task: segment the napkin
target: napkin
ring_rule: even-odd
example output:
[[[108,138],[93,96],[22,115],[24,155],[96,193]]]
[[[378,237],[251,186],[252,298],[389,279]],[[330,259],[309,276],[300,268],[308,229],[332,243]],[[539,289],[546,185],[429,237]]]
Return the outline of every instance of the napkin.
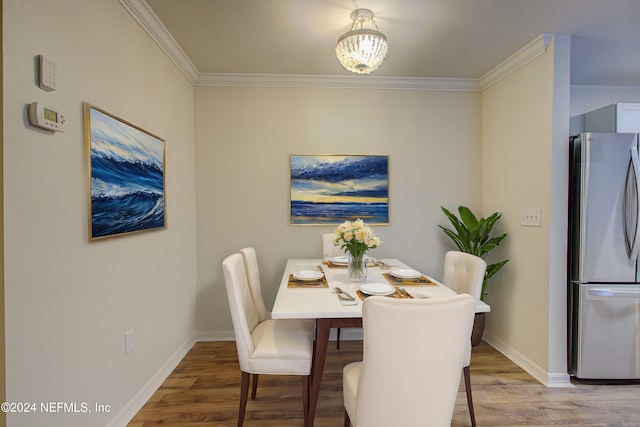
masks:
[[[338,296],[339,301],[341,305],[346,306],[348,306],[357,305],[358,303],[357,299],[354,298],[353,300],[348,300],[344,298],[342,298]]]

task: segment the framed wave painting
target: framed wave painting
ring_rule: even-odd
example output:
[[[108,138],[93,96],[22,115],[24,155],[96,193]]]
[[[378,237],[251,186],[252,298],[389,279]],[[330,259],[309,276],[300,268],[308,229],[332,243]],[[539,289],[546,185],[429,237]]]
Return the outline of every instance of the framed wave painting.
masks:
[[[90,240],[98,239],[155,229],[166,228],[165,175],[165,141],[158,137],[138,127],[85,102],[85,136],[88,156],[90,200]]]
[[[339,224],[347,220],[361,219],[371,225],[389,224],[389,189],[388,156],[378,155],[290,155],[290,224],[299,225],[318,225]]]

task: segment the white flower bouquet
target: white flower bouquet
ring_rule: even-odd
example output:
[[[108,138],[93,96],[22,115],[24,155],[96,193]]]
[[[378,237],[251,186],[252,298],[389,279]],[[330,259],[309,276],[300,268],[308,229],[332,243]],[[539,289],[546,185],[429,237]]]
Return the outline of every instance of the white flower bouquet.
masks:
[[[378,247],[382,242],[379,238],[374,235],[370,227],[363,222],[360,218],[354,221],[346,221],[337,227],[335,231],[336,238],[334,242],[335,246],[339,246],[353,257],[360,260],[368,250]]]

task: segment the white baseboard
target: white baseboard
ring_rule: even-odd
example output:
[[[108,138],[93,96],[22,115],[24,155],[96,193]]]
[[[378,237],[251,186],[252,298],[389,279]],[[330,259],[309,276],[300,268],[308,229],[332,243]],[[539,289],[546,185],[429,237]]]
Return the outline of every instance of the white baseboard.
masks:
[[[219,341],[235,341],[234,331],[196,331],[196,342]],[[341,340],[347,341],[350,340],[362,340],[363,336],[361,328],[341,328]],[[335,341],[337,336],[337,329],[331,329],[330,334],[330,341]]]
[[[176,351],[162,366],[144,386],[114,417],[105,427],[126,427],[127,425],[147,402],[186,355],[196,342],[215,341],[235,341],[234,331],[230,331],[197,331],[195,336],[179,347]],[[343,328],[341,331],[341,341],[354,340],[362,340],[362,328]],[[336,341],[336,330],[332,329],[330,333],[330,340]]]
[[[561,388],[574,387],[570,381],[570,376],[566,373],[549,373],[508,345],[484,332],[483,340],[500,352],[527,372],[546,387],[554,387]],[[234,341],[235,339],[233,331],[198,331],[196,337],[196,341]],[[342,328],[340,337],[341,341],[358,340],[363,340],[363,332],[362,328]],[[336,341],[337,337],[337,329],[332,328],[330,332],[330,341]]]
[[[174,353],[149,380],[143,387],[110,421],[106,427],[126,427],[127,425],[153,395],[186,355],[196,342],[195,335],[178,348]]]
[[[570,376],[566,373],[552,373],[548,372],[513,348],[502,341],[485,332],[483,336],[483,340],[505,356],[536,379],[539,382],[549,388],[569,388],[574,387],[570,380]]]
[[[196,342],[221,341],[235,341],[234,331],[230,330],[231,331],[196,331]]]
[[[234,341],[235,339],[233,331],[198,331],[195,336],[190,339],[177,349],[175,353],[171,356],[144,386],[113,418],[105,427],[125,427],[157,390],[194,345],[197,341]],[[490,335],[485,332],[483,340],[512,361],[547,387],[573,387],[568,373],[549,373],[510,346]],[[363,340],[363,332],[361,328],[341,328],[341,341],[356,340]],[[330,340],[335,342],[337,330],[333,328],[330,333]]]
[[[548,373],[548,381],[546,386],[550,388],[573,388],[574,386],[570,380],[570,375],[566,373]]]
[[[359,340],[363,340],[363,332],[362,328],[341,328],[340,341]],[[330,334],[330,338],[329,336],[330,341],[335,341],[337,338],[337,329],[331,329]]]

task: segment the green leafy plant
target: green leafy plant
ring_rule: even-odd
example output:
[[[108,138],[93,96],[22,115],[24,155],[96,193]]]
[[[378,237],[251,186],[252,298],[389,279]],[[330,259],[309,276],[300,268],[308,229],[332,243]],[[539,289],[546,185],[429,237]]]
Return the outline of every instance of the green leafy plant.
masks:
[[[477,219],[470,209],[464,206],[458,206],[459,218],[445,208],[441,206],[442,211],[447,217],[455,230],[439,225],[446,235],[450,237],[456,245],[460,251],[472,254],[484,259],[490,251],[500,244],[500,242],[507,236],[507,232],[496,237],[490,237],[491,230],[495,224],[501,217],[501,213],[496,212],[486,218]],[[483,300],[485,296],[489,279],[495,275],[509,260],[508,259],[487,266],[483,283],[480,299]]]

